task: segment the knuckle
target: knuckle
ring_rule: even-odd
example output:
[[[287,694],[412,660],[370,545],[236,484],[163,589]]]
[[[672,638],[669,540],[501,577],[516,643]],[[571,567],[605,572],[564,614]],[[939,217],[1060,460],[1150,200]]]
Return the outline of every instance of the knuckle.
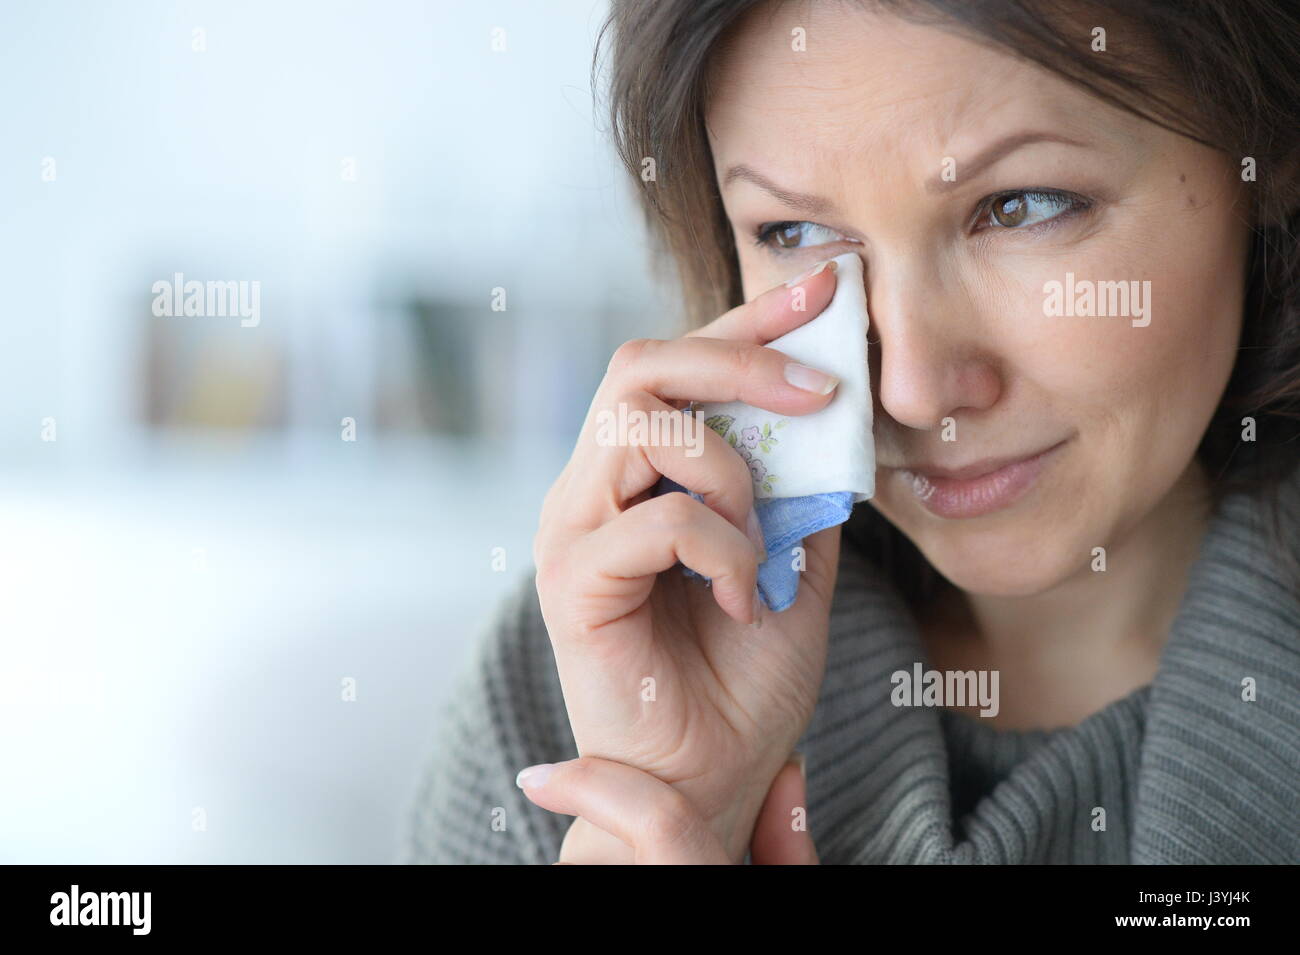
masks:
[[[755,373],[762,368],[767,357],[762,347],[745,343],[737,343],[731,348],[730,359],[734,373],[740,377],[745,377]]]
[[[549,553],[538,553],[535,562],[536,571],[535,576],[535,586],[540,594],[558,592],[562,581],[566,578],[566,571],[562,563]]]
[[[734,487],[735,493],[745,499],[747,503],[752,503],[753,491],[753,475],[748,464],[735,449],[723,440],[722,460],[726,463],[722,464],[729,487]]]
[[[653,499],[658,502],[655,517],[660,527],[667,530],[679,530],[692,522],[696,512],[696,501],[685,493],[675,491]]]
[[[544,519],[557,505],[558,501],[562,494],[564,481],[562,476],[550,485],[545,493],[540,510],[539,521]]]
[[[533,537],[531,553],[534,566],[539,569],[553,561],[553,556],[558,547],[556,529],[563,519],[564,491],[562,480],[556,482],[546,493],[538,518],[537,527]]]
[[[650,348],[654,346],[655,340],[647,338],[637,338],[625,342],[616,349],[610,361],[608,368],[608,373],[615,373],[624,371],[642,359]]]
[[[706,500],[726,502],[737,508],[746,509],[753,504],[753,480],[749,465],[731,445],[710,428],[704,427],[706,454],[708,461],[709,488],[698,488],[706,496]]]
[[[648,417],[663,408],[650,393],[642,389],[636,389],[620,395],[617,404],[623,404],[629,412],[640,412]]]
[[[651,811],[644,815],[641,825],[641,833],[648,843],[660,846],[689,843],[697,833],[698,817],[685,798],[672,789],[657,799]]]

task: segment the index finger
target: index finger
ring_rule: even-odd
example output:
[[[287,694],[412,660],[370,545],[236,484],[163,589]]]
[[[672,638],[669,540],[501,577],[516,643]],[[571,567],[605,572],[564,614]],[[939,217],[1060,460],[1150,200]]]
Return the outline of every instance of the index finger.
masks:
[[[684,337],[718,338],[764,345],[804,324],[821,313],[833,298],[836,282],[837,261],[828,258],[789,282],[770,289],[748,302],[735,307],[706,325],[687,333]]]

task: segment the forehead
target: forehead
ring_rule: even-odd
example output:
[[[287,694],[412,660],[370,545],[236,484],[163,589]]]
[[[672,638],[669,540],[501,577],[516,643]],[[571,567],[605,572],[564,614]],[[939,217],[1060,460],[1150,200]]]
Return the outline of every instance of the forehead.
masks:
[[[741,20],[715,52],[710,68],[707,126],[718,167],[775,151],[796,154],[801,167],[895,160],[902,156],[929,167],[948,155],[958,156],[996,133],[1024,127],[1047,128],[1066,135],[1110,132],[1121,139],[1134,136],[1134,119],[1047,70],[949,30],[916,24],[853,3],[761,6]],[[805,49],[797,49],[795,30],[802,30]]]

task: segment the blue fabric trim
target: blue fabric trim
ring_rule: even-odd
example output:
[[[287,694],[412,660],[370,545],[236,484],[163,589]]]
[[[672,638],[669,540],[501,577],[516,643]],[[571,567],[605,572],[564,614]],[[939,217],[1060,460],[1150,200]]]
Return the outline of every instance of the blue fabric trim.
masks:
[[[769,498],[756,500],[755,507],[769,556],[758,568],[758,590],[765,605],[774,612],[784,611],[796,601],[800,571],[793,568],[792,549],[808,536],[826,528],[844,523],[852,512],[853,492],[844,491],[791,498]],[[663,476],[656,488],[655,496],[673,492],[687,493],[698,501],[703,497]],[[684,574],[709,581],[706,577],[683,565]]]

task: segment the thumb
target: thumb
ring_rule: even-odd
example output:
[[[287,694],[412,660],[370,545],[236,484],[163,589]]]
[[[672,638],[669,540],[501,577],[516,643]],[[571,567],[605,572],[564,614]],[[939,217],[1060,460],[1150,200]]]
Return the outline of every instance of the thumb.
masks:
[[[802,756],[796,753],[783,767],[774,779],[757,819],[751,844],[751,858],[754,865],[816,865],[819,861],[812,838],[807,828],[806,789]]]

